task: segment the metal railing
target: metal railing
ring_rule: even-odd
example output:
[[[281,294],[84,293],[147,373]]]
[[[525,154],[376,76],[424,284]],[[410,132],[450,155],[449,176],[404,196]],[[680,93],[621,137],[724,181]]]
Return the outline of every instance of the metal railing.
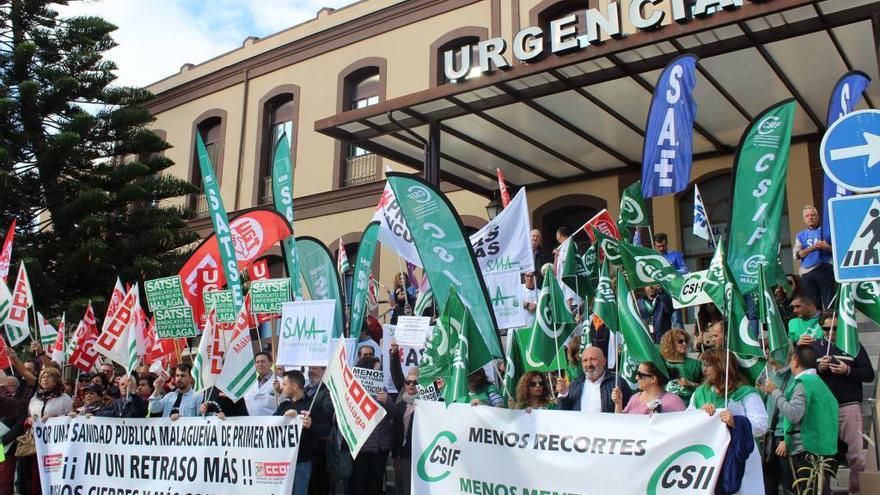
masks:
[[[190,194],[188,198],[188,207],[193,210],[196,218],[203,218],[209,215],[208,203],[204,193],[200,193],[196,194]]]
[[[272,204],[274,199],[273,188],[273,178],[270,176],[262,178],[262,191],[260,197],[260,204]]]
[[[343,183],[344,187],[364,184],[378,180],[377,168],[378,160],[378,156],[374,154],[371,153],[362,155],[350,157],[346,159],[346,168]]]

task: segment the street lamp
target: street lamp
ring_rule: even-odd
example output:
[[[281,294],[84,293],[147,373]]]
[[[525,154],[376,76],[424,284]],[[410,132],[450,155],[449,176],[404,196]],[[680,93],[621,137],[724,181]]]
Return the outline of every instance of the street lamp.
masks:
[[[490,202],[485,206],[489,220],[494,219],[503,209],[502,203],[498,199],[498,190],[493,190],[492,198],[491,198]]]

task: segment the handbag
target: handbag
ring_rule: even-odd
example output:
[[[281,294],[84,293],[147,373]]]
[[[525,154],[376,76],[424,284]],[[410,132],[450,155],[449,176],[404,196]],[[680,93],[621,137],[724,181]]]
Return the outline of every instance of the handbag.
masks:
[[[27,457],[36,455],[35,439],[33,435],[32,428],[29,428],[25,433],[17,437],[15,441],[16,448],[15,453],[15,457]]]

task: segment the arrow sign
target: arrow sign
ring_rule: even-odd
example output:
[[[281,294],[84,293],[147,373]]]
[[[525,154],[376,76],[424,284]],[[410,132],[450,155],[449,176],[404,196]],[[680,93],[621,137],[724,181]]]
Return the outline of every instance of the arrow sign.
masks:
[[[820,150],[820,157],[823,168],[830,179],[839,185],[855,192],[871,192],[880,190],[880,167],[875,167],[880,161],[880,110],[861,110],[849,114],[839,119],[829,127],[822,140]]]

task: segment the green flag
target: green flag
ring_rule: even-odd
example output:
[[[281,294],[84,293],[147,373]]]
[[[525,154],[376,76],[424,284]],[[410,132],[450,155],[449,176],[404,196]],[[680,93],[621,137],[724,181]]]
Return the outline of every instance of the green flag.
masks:
[[[599,260],[597,243],[592,243],[588,249],[586,250],[581,259],[583,265],[590,283],[594,286],[598,279],[600,267]]]
[[[864,281],[855,283],[851,291],[852,298],[854,301],[855,308],[876,323],[880,324],[880,284],[876,281]]]
[[[617,279],[617,297],[616,295],[619,330],[623,336],[628,354],[634,359],[640,362],[648,361],[653,362],[664,376],[669,377],[669,373],[663,360],[640,316],[632,296],[624,274],[618,272]]]
[[[569,243],[561,269],[561,282],[576,292],[579,297],[583,299],[592,295],[592,287],[589,281],[586,269],[581,258],[577,252],[577,247],[571,236],[566,242]]]
[[[703,289],[720,311],[725,314],[727,304],[726,291],[727,287],[732,283],[732,277],[726,264],[724,246],[724,242],[718,242],[714,253],[707,270],[707,275],[703,285]]]
[[[774,361],[781,364],[787,363],[791,346],[787,331],[782,319],[778,311],[774,296],[764,277],[762,268],[760,274],[760,291],[761,295],[758,306],[759,310],[760,319],[763,323],[768,335],[768,349],[771,356]]]
[[[613,332],[619,331],[617,303],[613,289],[608,260],[607,259],[602,262],[596,293],[593,303],[592,312],[602,319],[608,329]]]
[[[858,326],[856,318],[856,311],[852,291],[854,283],[843,283],[839,285],[838,294],[838,315],[835,333],[835,345],[841,350],[850,356],[856,357],[859,351],[860,347],[858,336]]]
[[[611,238],[594,229],[597,241],[601,239],[600,244],[611,262],[622,266],[626,272],[633,289],[650,286],[659,285],[672,297],[677,297],[680,293],[684,278],[670,263],[663,255],[652,249],[634,245],[625,241],[619,241]]]
[[[272,179],[273,201],[275,209],[284,216],[293,228],[294,220],[293,193],[293,170],[291,165],[289,139],[283,132],[276,145],[274,156],[272,172]],[[300,279],[300,272],[293,232],[291,229],[291,236],[282,241],[282,250],[289,277],[290,277],[294,293],[297,300],[302,300],[303,296]]]
[[[355,265],[350,313],[350,328],[359,333],[362,326],[367,306],[373,262],[379,228],[379,222],[371,222],[363,232],[358,248]]]
[[[454,287],[461,298],[466,304],[491,355],[498,358],[504,357],[490,298],[469,241],[465,234],[459,217],[446,196],[435,187],[417,177],[402,173],[388,172],[387,181],[397,200],[400,212],[409,228],[413,243],[417,250],[425,272],[434,291],[433,295],[438,307],[445,307],[449,292],[447,288]]]
[[[510,329],[508,335],[505,365],[505,369],[502,392],[505,399],[511,400],[516,400],[516,388],[521,377],[524,373],[524,369],[519,336],[524,329]]]
[[[776,280],[776,262],[779,246],[779,231],[786,186],[790,140],[796,105],[792,98],[772,106],[756,117],[743,135],[738,147],[735,162],[735,174],[729,232],[728,262],[735,281],[742,294],[750,293],[757,290],[760,266],[764,266],[768,280]]]
[[[296,237],[296,249],[298,253],[299,265],[303,279],[308,290],[311,300],[336,300],[336,315],[334,324],[333,337],[337,338],[343,335],[344,325],[340,280],[336,273],[336,267],[331,254],[325,245],[318,239],[306,236]],[[360,332],[360,328],[352,329],[356,335]]]
[[[646,227],[650,226],[646,207],[643,199],[642,192],[641,179],[624,189],[621,196],[618,225],[626,228],[641,227]]]
[[[233,302],[236,312],[241,308],[244,302],[244,297],[232,235],[227,214],[210,159],[200,133],[197,133],[197,148],[201,175],[208,206],[218,244],[222,264],[228,287],[232,294]]]
[[[544,368],[546,363],[551,363],[557,356],[564,342],[574,329],[575,325],[574,319],[566,306],[564,295],[555,276],[549,268],[545,273],[542,287],[538,297],[535,320],[531,329],[527,349],[525,355],[526,364],[533,368]]]
[[[449,325],[451,329],[452,343],[450,365],[447,370],[442,396],[447,404],[455,402],[468,402],[468,375],[481,368],[493,359],[483,340],[469,311],[462,302],[454,288],[451,287],[445,312],[449,315]]]

